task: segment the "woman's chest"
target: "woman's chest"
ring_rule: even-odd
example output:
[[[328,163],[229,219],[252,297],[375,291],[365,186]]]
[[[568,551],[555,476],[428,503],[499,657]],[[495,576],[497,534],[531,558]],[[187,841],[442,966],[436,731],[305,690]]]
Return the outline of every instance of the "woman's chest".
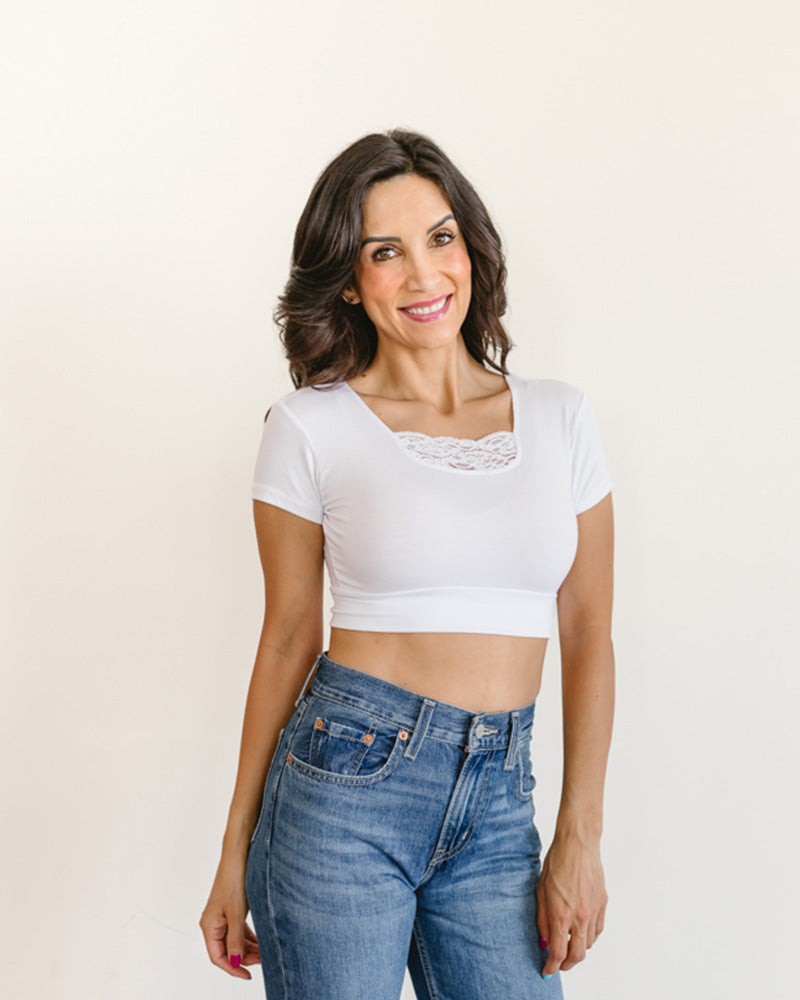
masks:
[[[564,577],[574,557],[577,535],[576,519],[572,509],[568,455],[552,441],[526,441],[513,462],[489,471],[470,471],[436,467],[405,453],[398,443],[395,454],[385,449],[369,454],[356,447],[341,451],[336,465],[327,470],[320,483],[324,510],[324,527],[328,559],[339,581],[358,588],[368,583],[373,590],[417,589],[440,580],[463,586],[491,586],[552,591]]]

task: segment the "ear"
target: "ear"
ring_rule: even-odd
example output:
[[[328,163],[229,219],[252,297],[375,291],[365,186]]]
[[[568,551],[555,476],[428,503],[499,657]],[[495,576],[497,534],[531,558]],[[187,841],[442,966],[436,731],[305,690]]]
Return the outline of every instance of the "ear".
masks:
[[[345,288],[341,296],[348,305],[355,305],[360,303],[360,297],[354,287],[351,285]]]

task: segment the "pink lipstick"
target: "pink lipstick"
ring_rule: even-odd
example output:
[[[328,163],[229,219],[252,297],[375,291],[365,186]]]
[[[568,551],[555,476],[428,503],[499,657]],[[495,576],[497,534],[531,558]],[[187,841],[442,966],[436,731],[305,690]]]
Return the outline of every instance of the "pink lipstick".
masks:
[[[401,307],[400,310],[411,319],[417,322],[431,322],[437,320],[442,317],[448,312],[452,299],[452,292],[450,294],[426,301],[416,303],[407,307]]]

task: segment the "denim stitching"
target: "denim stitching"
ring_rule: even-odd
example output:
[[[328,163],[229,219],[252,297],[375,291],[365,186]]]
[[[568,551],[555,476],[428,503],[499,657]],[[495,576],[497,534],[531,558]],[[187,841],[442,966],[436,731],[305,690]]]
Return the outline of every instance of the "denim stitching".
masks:
[[[308,693],[307,697],[317,696],[344,706],[359,709],[367,713],[373,717],[391,725],[399,725],[406,728],[411,732],[415,723],[409,721],[408,717],[399,720],[394,716],[386,716],[374,709],[372,703],[356,698],[351,698],[327,687],[315,678],[314,684]],[[435,726],[428,728],[427,738],[454,746],[466,748],[467,744],[461,739],[452,739],[437,734]],[[477,747],[476,750],[491,750],[504,748],[507,744],[495,744],[488,747]],[[504,714],[502,713],[489,713],[493,714]]]
[[[425,698],[412,731],[412,735],[404,752],[404,756],[411,760],[415,760],[420,749],[427,735],[431,718],[434,712],[435,704],[432,700]]]
[[[413,722],[409,721],[408,717],[399,720],[396,716],[387,716],[375,710],[371,703],[341,695],[326,688],[320,683],[314,685],[310,694],[318,696],[323,699],[348,707],[356,708],[363,711],[372,717],[390,725],[405,728],[412,734],[417,720]],[[461,741],[438,736],[430,731],[429,726],[426,734],[427,738],[434,739],[455,746],[462,746]],[[428,699],[424,699],[426,703],[436,704]]]
[[[286,762],[290,767],[312,779],[337,784],[356,786],[370,785],[385,779],[396,769],[402,757],[401,751],[404,746],[404,742],[398,734],[389,756],[385,762],[377,771],[364,775],[341,775],[318,768],[294,757],[290,751]]]
[[[322,658],[318,655],[315,659],[313,664],[306,677],[299,694],[295,702],[295,707],[298,707],[300,702],[305,696],[308,685],[313,673],[314,673],[321,659]]]
[[[274,936],[279,946],[277,950],[283,988],[284,998],[289,998],[286,968],[284,962],[284,950],[281,946],[277,923],[272,904],[270,888],[271,862],[272,852],[267,848],[266,866],[264,878],[266,905],[268,915]],[[272,841],[275,821],[275,803],[285,763],[285,758],[280,763],[280,768],[276,777],[272,795],[272,803],[268,844]],[[307,702],[298,699],[300,703],[296,708],[297,718],[287,740],[287,747],[291,744],[291,740],[298,727],[306,709]]]
[[[438,1000],[438,994],[434,982],[432,967],[426,951],[418,918],[415,918],[412,930],[417,947],[424,978],[429,991],[429,997],[425,1000]]]
[[[371,703],[358,698],[352,698],[326,688],[321,682],[315,682],[310,692],[311,697],[316,695],[324,699],[349,707],[355,708],[363,711],[377,719],[393,725],[412,725],[405,720],[399,721],[395,718],[384,715],[373,708]]]
[[[310,766],[318,766],[315,762],[322,742],[322,734],[333,740],[340,740],[349,741],[351,754],[346,767],[348,773],[358,774],[359,770],[371,747],[370,742],[365,742],[364,735],[374,737],[377,727],[370,723],[365,734],[360,737],[343,733],[337,733],[330,730],[325,724],[331,721],[323,719],[323,725],[319,727],[315,726],[310,732],[307,759]],[[348,746],[347,742],[339,746]]]
[[[492,761],[484,765],[484,771],[482,777],[482,784],[478,791],[480,797],[473,811],[471,820],[467,830],[462,833],[462,838],[458,843],[455,849],[452,849],[437,860],[436,866],[455,857],[468,846],[482,816],[485,805],[491,777]]]
[[[531,772],[530,776],[534,778],[534,784],[526,794],[523,790],[523,762],[522,753],[517,753],[515,759],[514,794],[517,799],[525,803],[530,803],[533,798],[533,793],[535,789],[535,778]]]
[[[503,771],[513,769],[513,764],[514,758],[518,744],[519,716],[518,710],[511,713],[511,731],[503,764]]]
[[[261,810],[258,817],[257,822],[250,839],[250,846],[251,848],[261,828],[270,800],[267,795],[267,780],[265,780],[265,785],[262,800]],[[274,753],[267,768],[267,776],[280,746],[281,740],[285,731],[285,727],[280,730]]]
[[[488,791],[490,784],[491,764],[485,765],[482,780],[482,785],[476,793],[481,796],[474,808],[470,824],[456,847],[440,857],[436,857],[437,848],[434,849],[434,853],[420,879],[418,885],[421,885],[431,877],[440,864],[455,857],[468,846],[479,821],[482,817]]]

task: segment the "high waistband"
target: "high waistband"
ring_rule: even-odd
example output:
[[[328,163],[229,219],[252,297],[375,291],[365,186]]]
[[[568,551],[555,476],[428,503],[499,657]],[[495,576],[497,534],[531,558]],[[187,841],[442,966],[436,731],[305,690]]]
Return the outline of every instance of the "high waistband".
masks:
[[[530,732],[533,722],[535,701],[513,710],[494,712],[475,712],[443,701],[435,700],[368,673],[336,662],[322,652],[317,657],[295,704],[313,695],[332,698],[346,704],[366,709],[412,731],[424,719],[426,736],[461,744],[467,749],[488,749],[515,745],[519,736]],[[313,680],[307,695],[306,689],[313,674]]]

